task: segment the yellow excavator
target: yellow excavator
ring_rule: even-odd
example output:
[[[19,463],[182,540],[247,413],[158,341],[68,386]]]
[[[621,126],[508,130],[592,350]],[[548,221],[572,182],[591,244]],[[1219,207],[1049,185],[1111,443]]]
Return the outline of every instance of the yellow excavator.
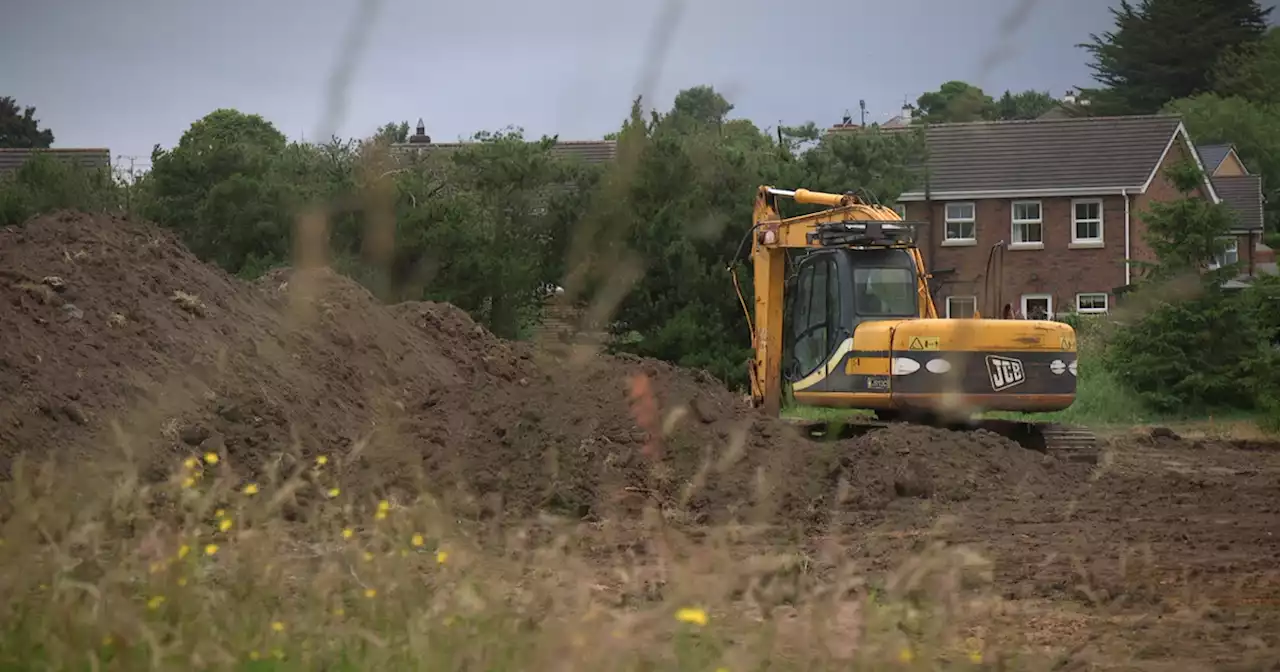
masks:
[[[1077,379],[1076,336],[1072,326],[1051,320],[939,318],[931,290],[931,279],[915,239],[920,224],[904,221],[895,211],[850,193],[838,194],[760,186],[756,196],[750,255],[754,273],[754,312],[748,308],[735,273],[734,280],[749,326],[755,355],[749,367],[752,403],[773,417],[781,414],[784,384],[799,405],[872,411],[876,419],[861,421],[852,413],[840,432],[855,433],[893,422],[911,422],[957,429],[984,429],[1005,435],[1028,447],[1072,460],[1097,461],[1096,441],[1091,433],[1054,424],[979,418],[986,412],[1042,413],[1062,410],[1074,403]],[[822,207],[806,214],[783,218],[778,199]],[[823,424],[807,425],[814,436],[826,432]]]

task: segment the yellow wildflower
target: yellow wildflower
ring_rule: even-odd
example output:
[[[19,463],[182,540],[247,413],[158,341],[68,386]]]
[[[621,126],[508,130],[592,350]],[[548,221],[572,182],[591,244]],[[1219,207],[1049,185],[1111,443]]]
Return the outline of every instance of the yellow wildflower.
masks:
[[[186,469],[190,470],[196,468],[198,464],[197,459],[193,457],[189,457],[184,460],[183,464]]]
[[[384,520],[388,515],[386,511],[379,510],[375,514],[375,520]]]
[[[333,615],[340,617],[345,615],[345,608],[339,607],[333,610]]]
[[[217,453],[211,452],[207,452],[204,456],[205,462],[211,465],[215,465],[219,462],[220,458]]]
[[[211,556],[215,555],[219,549],[219,545],[211,543],[205,546],[204,551],[206,555]]]
[[[277,647],[272,649],[272,654],[276,659],[283,660],[285,656],[283,650]]]
[[[914,654],[910,648],[904,648],[899,651],[898,660],[903,663],[911,663],[914,659]]]
[[[256,650],[252,650],[249,654],[249,660],[256,661],[260,659],[260,653]]]
[[[697,608],[682,608],[676,612],[676,619],[682,622],[695,624],[701,626],[706,624],[708,620],[707,614],[703,609]]]
[[[374,556],[371,552],[365,551],[362,556],[362,557],[365,562],[369,562],[373,560]]]
[[[335,487],[329,489],[327,494],[331,498],[337,497],[341,492],[339,488]]]
[[[376,597],[377,593],[376,589],[369,588],[364,591],[365,597],[371,599]]]
[[[225,517],[226,511],[222,508],[215,510],[214,514],[215,518],[221,518]]]
[[[189,476],[184,479],[182,483],[182,487],[187,489],[192,488],[195,484],[195,479]]]
[[[158,562],[153,562],[150,564],[149,571],[153,574],[158,573],[163,570],[165,564]]]
[[[159,608],[165,601],[165,596],[154,596],[148,600],[147,607],[151,610],[155,610]]]
[[[970,651],[968,654],[969,661],[975,664],[979,664],[982,663],[983,659],[982,653],[979,651]]]
[[[177,581],[178,586],[183,587],[187,586],[188,580],[186,577],[180,577]]]
[[[103,646],[107,646],[107,647],[111,646],[114,642],[113,636],[107,635],[102,638],[101,642]]]
[[[242,490],[243,494],[249,495],[253,495],[259,493],[259,486],[254,483],[249,483]]]
[[[389,502],[386,500],[380,500],[377,506],[377,511],[374,517],[378,520],[382,520],[386,518],[388,514],[390,506]]]
[[[448,555],[447,551],[441,550],[436,553],[436,559],[438,564],[442,564],[446,563],[448,559]]]
[[[354,534],[354,530],[351,528],[344,528],[342,531],[342,537],[345,539],[351,539]]]
[[[232,520],[228,518],[225,518],[220,521],[219,526],[219,530],[222,532],[226,532],[231,528],[233,524]]]
[[[281,621],[275,621],[271,623],[271,629],[275,632],[283,632],[285,628],[285,624]]]
[[[411,539],[412,545],[416,547],[420,547],[424,545],[425,541],[423,535],[419,534],[414,534]]]
[[[319,455],[315,460],[316,466],[323,466],[328,463],[328,457],[324,455]]]
[[[190,546],[186,544],[182,544],[179,548],[176,556],[180,559],[184,558],[189,554],[190,550]]]

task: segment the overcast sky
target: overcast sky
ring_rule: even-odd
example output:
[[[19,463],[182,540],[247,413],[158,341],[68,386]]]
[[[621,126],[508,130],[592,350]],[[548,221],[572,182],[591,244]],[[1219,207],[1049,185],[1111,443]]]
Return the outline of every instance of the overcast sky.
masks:
[[[562,139],[591,139],[617,128],[649,71],[655,71],[649,101],[665,109],[681,87],[713,84],[736,105],[735,113],[762,125],[838,122],[847,109],[857,118],[859,98],[867,102],[868,121],[882,121],[897,113],[902,103],[953,78],[970,81],[993,93],[1034,88],[1061,96],[1068,87],[1090,84],[1086,52],[1073,45],[1112,27],[1107,0],[595,0],[425,2],[408,0],[227,0],[200,3],[177,0],[13,0],[0,27],[0,93],[34,106],[60,147],[108,146],[114,155],[147,157],[153,144],[172,146],[191,122],[221,106],[261,114],[291,138],[317,138],[329,123],[341,136],[368,135],[382,122],[423,119],[434,140],[453,140],[479,130],[521,125],[528,134],[558,133]],[[349,87],[335,123],[325,121],[335,64],[352,62]],[[655,43],[654,29],[665,11],[676,16],[665,50]],[[339,55],[363,18],[367,25],[354,61]]]

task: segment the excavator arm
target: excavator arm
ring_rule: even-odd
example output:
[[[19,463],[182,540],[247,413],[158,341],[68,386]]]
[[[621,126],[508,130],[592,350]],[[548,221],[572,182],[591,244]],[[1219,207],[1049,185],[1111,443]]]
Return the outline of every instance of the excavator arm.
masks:
[[[752,335],[754,357],[750,365],[750,379],[753,404],[771,415],[779,415],[781,408],[781,371],[783,356],[783,318],[788,249],[820,248],[829,246],[882,248],[899,247],[909,250],[915,263],[922,318],[938,316],[928,286],[928,275],[914,241],[914,231],[891,209],[881,205],[867,203],[854,194],[832,194],[801,189],[787,190],[762,185],[757,192],[751,234],[751,259],[754,275],[754,321],[750,310],[747,315]],[[778,207],[778,198],[791,199],[794,203],[827,206],[825,210],[784,219]]]

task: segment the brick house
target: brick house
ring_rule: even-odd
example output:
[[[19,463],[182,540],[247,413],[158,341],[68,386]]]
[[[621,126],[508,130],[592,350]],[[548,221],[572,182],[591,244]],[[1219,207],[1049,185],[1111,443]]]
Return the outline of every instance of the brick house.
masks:
[[[925,223],[920,232],[921,254],[939,282],[936,298],[940,312],[953,318],[1004,313],[1051,317],[1071,312],[1102,313],[1110,311],[1116,296],[1135,280],[1135,269],[1126,260],[1154,261],[1142,215],[1151,203],[1179,197],[1162,170],[1183,158],[1204,164],[1179,117],[1167,115],[1061,118],[1014,121],[937,124],[925,128],[928,153],[919,187],[902,194],[896,208],[905,219]],[[1225,172],[1216,176],[1208,170],[1196,194],[1223,203],[1225,192],[1241,220],[1240,241],[1254,240],[1254,227],[1261,223],[1261,189],[1256,177]],[[1003,264],[1002,282],[995,286],[986,277],[989,257],[996,253]]]
[[[1216,261],[1215,266],[1240,263],[1241,277],[1231,282],[1235,286],[1259,274],[1278,274],[1274,251],[1263,242],[1264,222],[1264,201],[1261,188],[1261,176],[1251,175],[1231,144],[1197,145],[1199,158],[1222,201],[1235,212],[1240,225],[1232,232],[1234,236],[1231,244]]]

